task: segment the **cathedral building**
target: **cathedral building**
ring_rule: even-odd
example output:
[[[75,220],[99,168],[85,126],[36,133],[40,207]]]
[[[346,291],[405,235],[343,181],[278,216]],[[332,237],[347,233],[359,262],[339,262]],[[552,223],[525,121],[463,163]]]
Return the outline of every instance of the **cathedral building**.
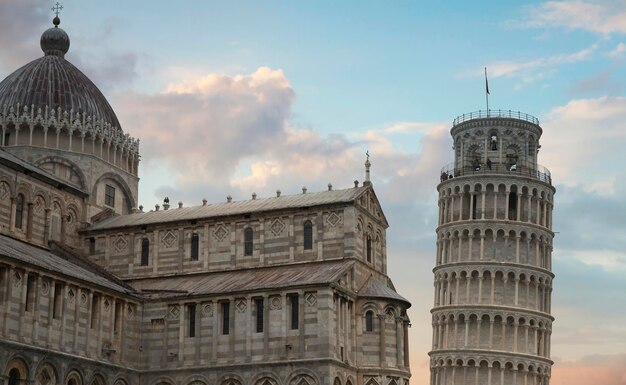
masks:
[[[551,376],[550,339],[554,319],[551,314],[552,271],[551,256],[554,234],[552,230],[552,212],[555,192],[549,171],[536,162],[542,130],[536,118],[519,112],[491,110],[462,115],[455,120],[451,132],[455,149],[454,163],[443,168],[439,186],[439,217],[437,235],[434,306],[432,310],[433,340],[430,355],[431,385],[548,385]]]
[[[310,192],[303,188],[302,193],[236,201],[229,197],[222,202],[170,207],[169,200],[149,211],[137,208],[139,141],[124,132],[111,106],[93,82],[65,58],[71,43],[57,16],[40,38],[44,55],[21,67],[0,83],[0,385],[408,385],[409,368],[407,300],[397,293],[387,273],[386,231],[388,224],[369,178],[369,159],[366,163],[366,182],[347,188]],[[551,277],[548,271],[528,267],[523,280],[530,279],[531,294],[539,281],[544,288]],[[552,190],[539,181],[529,188],[549,201]],[[537,230],[528,236],[548,238],[549,232],[538,224],[523,224]],[[549,315],[539,312],[534,319],[548,328]],[[546,358],[533,358],[537,369],[547,367]]]

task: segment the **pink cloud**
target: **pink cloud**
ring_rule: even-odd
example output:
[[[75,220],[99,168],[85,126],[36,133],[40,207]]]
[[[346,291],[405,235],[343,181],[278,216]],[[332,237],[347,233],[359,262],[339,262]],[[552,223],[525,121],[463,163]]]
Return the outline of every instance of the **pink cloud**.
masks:
[[[626,8],[623,2],[617,1],[596,1],[596,2],[577,0],[568,0],[566,1],[547,1],[533,8],[530,16],[523,24],[529,27],[546,27],[550,28],[559,27],[563,27],[571,29],[579,29],[601,34],[622,33],[626,33]]]
[[[612,193],[618,176],[625,172],[618,165],[623,164],[623,149],[626,144],[626,132],[623,128],[623,123],[626,119],[626,97],[601,97],[593,99],[582,99],[572,100],[565,105],[551,109],[542,125],[543,129],[542,146],[547,150],[540,152],[541,162],[549,165],[555,179],[562,183],[573,185],[585,185],[585,189],[598,190],[605,194]]]
[[[593,384],[612,385],[621,385],[626,384],[626,354],[620,354],[618,355],[608,355],[590,356],[574,361],[557,362],[552,368],[551,385],[589,385]]]
[[[295,193],[305,184],[311,191],[324,189],[329,181],[339,188],[350,187],[354,179],[363,179],[366,148],[372,153],[373,175],[393,192],[390,196],[399,199],[417,199],[420,191],[432,193],[432,186],[448,152],[441,150],[450,146],[446,125],[405,122],[366,132],[323,135],[314,130],[291,126],[290,120],[296,95],[288,79],[282,71],[261,67],[252,73],[233,76],[211,74],[169,85],[163,93],[151,94],[123,93],[116,98],[117,111],[126,131],[142,139],[141,151],[145,167],[165,161],[176,180],[170,183],[186,199],[199,201],[200,191],[210,186],[221,185],[221,191],[228,189],[239,191],[246,199],[253,191],[262,196],[273,195],[276,189],[282,189],[284,193]],[[420,152],[400,151],[389,138],[393,135],[403,135],[422,147]],[[430,184],[420,183],[427,174]]]

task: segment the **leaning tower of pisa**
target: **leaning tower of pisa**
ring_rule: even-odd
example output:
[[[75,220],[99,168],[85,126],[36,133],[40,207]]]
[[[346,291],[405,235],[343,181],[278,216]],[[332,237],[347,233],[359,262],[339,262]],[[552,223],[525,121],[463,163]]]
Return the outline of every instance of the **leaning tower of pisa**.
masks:
[[[551,270],[553,196],[555,192],[549,171],[536,163],[542,130],[536,118],[519,112],[490,110],[465,114],[454,120],[451,132],[454,144],[454,162],[443,168],[439,186],[439,212],[436,263],[434,270],[434,306],[432,310],[433,340],[430,355],[431,385],[509,385],[549,385],[551,371],[550,340],[553,318],[550,313],[553,274]]]

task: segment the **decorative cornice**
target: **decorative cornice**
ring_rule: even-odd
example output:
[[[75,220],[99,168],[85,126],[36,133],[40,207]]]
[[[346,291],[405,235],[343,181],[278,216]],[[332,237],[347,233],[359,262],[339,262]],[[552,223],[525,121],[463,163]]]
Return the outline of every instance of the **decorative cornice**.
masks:
[[[94,141],[98,139],[109,144],[117,149],[121,149],[137,156],[139,155],[139,139],[132,138],[129,134],[123,132],[121,128],[114,126],[107,122],[98,119],[84,113],[77,113],[72,110],[68,111],[63,111],[60,107],[56,109],[46,106],[44,110],[38,107],[36,113],[34,105],[29,106],[21,106],[18,104],[15,106],[4,105],[0,114],[0,126],[13,124],[17,127],[22,124],[26,124],[31,126],[41,125],[46,130],[50,128],[58,130],[65,129],[70,132],[78,131],[83,138],[89,134]]]

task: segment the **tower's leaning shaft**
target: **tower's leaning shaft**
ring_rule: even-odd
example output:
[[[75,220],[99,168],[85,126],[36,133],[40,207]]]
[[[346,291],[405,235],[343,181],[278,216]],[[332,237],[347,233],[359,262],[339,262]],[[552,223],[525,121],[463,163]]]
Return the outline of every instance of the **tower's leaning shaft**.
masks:
[[[537,119],[527,114],[508,111],[483,111],[464,115],[455,119],[451,131],[455,151],[454,162],[441,170],[441,182],[438,186],[439,200],[436,264],[434,271],[434,306],[432,310],[433,340],[430,355],[431,385],[465,384],[470,385],[548,385],[551,378],[550,341],[553,318],[550,313],[553,275],[551,270],[553,197],[555,192],[549,171],[536,163],[542,129]]]

